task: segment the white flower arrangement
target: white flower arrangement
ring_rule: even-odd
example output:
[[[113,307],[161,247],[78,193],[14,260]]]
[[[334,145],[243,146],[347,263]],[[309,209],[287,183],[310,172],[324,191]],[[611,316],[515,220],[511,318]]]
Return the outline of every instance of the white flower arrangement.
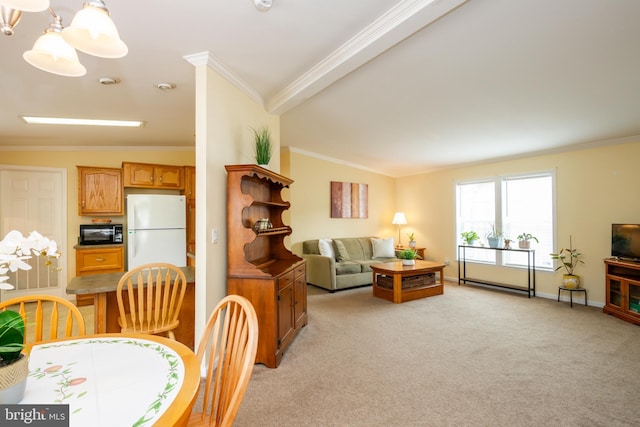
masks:
[[[14,288],[12,284],[7,283],[10,277],[6,275],[9,271],[13,273],[19,270],[30,270],[32,267],[24,261],[36,256],[47,256],[46,266],[52,266],[52,262],[50,258],[57,258],[61,255],[58,251],[56,242],[43,236],[35,230],[28,237],[24,237],[21,232],[12,229],[4,238],[0,243],[0,289],[8,290]]]

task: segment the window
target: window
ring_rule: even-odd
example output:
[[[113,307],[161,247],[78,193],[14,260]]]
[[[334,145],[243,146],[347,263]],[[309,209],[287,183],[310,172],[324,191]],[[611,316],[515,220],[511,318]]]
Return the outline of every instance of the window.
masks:
[[[529,233],[538,238],[539,242],[533,242],[536,253],[536,268],[552,268],[552,261],[548,254],[553,253],[555,206],[555,173],[550,171],[539,173],[496,177],[472,181],[460,182],[456,184],[456,238],[459,243],[462,231],[476,231],[481,239],[479,244],[487,245],[486,236],[493,225],[512,241],[512,248],[518,248],[517,236],[524,233]],[[506,251],[466,250],[467,260],[513,266],[527,266],[527,254]]]

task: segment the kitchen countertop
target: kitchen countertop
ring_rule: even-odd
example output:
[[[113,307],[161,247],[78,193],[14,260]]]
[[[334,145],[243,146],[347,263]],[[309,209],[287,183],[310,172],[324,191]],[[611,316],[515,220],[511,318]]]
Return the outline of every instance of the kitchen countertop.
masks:
[[[77,249],[99,249],[108,248],[119,247],[123,247],[124,245],[123,243],[119,243],[117,244],[103,244],[93,245],[81,244],[77,244],[72,248]]]
[[[95,274],[84,276],[73,277],[67,286],[66,291],[67,294],[77,294],[75,295],[109,292],[115,292],[120,278],[127,272],[118,272],[114,273]],[[188,283],[195,283],[195,267],[182,267],[181,269],[184,273]],[[113,245],[103,245],[106,246],[115,246]],[[90,245],[93,246],[101,246],[99,245]]]

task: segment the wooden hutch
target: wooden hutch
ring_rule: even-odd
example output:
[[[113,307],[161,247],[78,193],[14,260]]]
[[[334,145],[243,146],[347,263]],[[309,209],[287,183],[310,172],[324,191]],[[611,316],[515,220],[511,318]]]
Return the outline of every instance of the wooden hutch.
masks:
[[[283,354],[301,328],[308,323],[305,261],[288,250],[284,244],[285,237],[291,234],[292,229],[283,223],[282,214],[290,208],[290,203],[282,199],[282,191],[294,182],[290,179],[256,165],[227,165],[227,199],[228,255],[228,293],[244,296],[251,301],[257,313],[259,326],[259,336],[256,362],[275,369],[279,364]],[[260,221],[266,226],[261,227],[255,225]]]

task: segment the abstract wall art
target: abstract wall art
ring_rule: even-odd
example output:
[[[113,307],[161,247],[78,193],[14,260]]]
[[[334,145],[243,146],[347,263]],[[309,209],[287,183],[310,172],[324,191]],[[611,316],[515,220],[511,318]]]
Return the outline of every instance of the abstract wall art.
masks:
[[[331,218],[368,218],[368,184],[351,183],[343,182],[335,182],[331,181]]]

